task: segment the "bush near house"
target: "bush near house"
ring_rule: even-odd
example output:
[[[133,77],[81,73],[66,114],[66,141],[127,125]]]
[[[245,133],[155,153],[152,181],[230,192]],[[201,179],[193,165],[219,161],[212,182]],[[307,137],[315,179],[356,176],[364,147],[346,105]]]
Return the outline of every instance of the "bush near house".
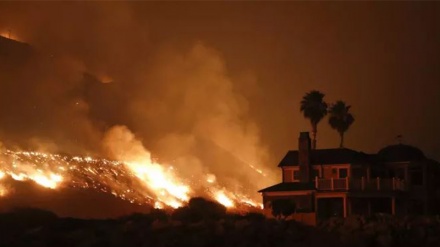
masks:
[[[346,218],[332,218],[321,223],[318,227],[319,229],[338,235],[341,241],[347,245],[355,247],[360,246],[397,247],[405,247],[440,246],[440,216],[417,216],[397,217],[385,214],[377,214],[372,216],[358,216],[354,215]]]
[[[216,215],[202,213],[207,207],[188,207],[187,209],[207,217],[197,221],[190,217],[185,217],[178,219],[162,210],[155,210],[148,214],[134,214],[116,219],[90,220],[67,218],[60,218],[50,212],[42,210],[31,209],[17,210],[13,212],[0,214],[0,247],[43,246],[83,247],[102,246],[118,247],[145,246],[161,246],[165,247],[196,246],[218,247],[225,246],[244,246],[275,247],[279,246],[338,247],[366,247],[370,246],[385,247],[409,247],[440,246],[440,217],[409,217],[401,218],[380,214],[369,217],[359,216],[351,216],[347,218],[334,218],[321,223],[318,227],[306,226],[292,220],[281,221],[265,218],[262,214],[252,213],[241,215],[237,214],[225,213],[214,205]],[[206,204],[202,200],[195,203]]]
[[[16,247],[57,246],[70,247],[79,246],[84,247],[107,246],[111,247],[152,246],[170,247],[193,246],[221,247],[240,246],[246,246],[275,247],[279,246],[342,247],[341,243],[337,237],[314,228],[306,226],[294,221],[279,221],[272,219],[266,219],[263,215],[254,212],[242,215],[226,213],[208,202],[213,208],[200,207],[192,205],[184,208],[199,215],[194,219],[192,214],[188,217],[176,218],[176,211],[171,215],[166,214],[165,211],[158,210],[149,214],[134,214],[117,219],[91,220],[52,217],[52,216],[28,225],[21,224],[11,229],[7,234],[0,232],[0,247]],[[0,227],[6,228],[14,224],[12,221],[4,222],[0,221]],[[39,218],[41,214],[39,211],[32,211],[35,215],[25,214],[33,218]],[[207,217],[198,221],[200,215]],[[197,201],[196,203],[206,204],[206,202]]]

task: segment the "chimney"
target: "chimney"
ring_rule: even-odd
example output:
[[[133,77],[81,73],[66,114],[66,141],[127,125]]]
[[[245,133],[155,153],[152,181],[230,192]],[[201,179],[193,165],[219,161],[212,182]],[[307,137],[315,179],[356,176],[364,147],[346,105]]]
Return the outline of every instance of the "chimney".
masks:
[[[310,182],[312,181],[311,174],[312,176],[311,169],[310,160],[311,144],[311,140],[309,136],[309,132],[300,132],[298,153],[299,152],[298,158],[299,168],[300,178],[300,182],[306,182],[304,183]]]

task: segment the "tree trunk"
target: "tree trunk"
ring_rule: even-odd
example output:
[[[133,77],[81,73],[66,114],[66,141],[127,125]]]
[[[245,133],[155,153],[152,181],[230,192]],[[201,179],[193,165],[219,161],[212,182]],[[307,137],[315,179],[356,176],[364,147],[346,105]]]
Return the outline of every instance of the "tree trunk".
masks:
[[[312,123],[312,138],[313,136],[312,145],[312,149],[315,150],[316,148],[316,144],[317,128],[317,124]]]
[[[343,148],[344,146],[344,132],[340,132],[340,148]]]

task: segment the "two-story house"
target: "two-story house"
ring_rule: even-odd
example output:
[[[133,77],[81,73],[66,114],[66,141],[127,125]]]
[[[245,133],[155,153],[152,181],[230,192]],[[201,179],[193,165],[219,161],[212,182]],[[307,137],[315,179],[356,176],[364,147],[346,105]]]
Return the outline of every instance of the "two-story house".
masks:
[[[346,217],[351,214],[369,214],[379,212],[394,214],[423,213],[434,212],[438,207],[439,189],[439,183],[433,174],[439,174],[440,166],[437,162],[427,159],[421,151],[411,146],[399,144],[384,148],[377,154],[367,154],[346,148],[328,149],[311,149],[311,142],[308,131],[300,133],[298,150],[288,152],[278,165],[282,172],[282,182],[261,190],[264,208],[270,210],[272,200],[283,198],[290,198],[295,200],[298,214],[308,214],[310,219],[314,221],[334,216]]]

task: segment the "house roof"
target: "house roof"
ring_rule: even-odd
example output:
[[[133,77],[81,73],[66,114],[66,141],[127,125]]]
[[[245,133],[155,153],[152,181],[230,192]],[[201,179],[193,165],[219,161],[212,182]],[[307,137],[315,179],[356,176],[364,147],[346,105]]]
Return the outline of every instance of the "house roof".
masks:
[[[285,191],[292,191],[311,190],[315,190],[315,186],[314,183],[306,183],[293,182],[289,183],[280,183],[263,189],[257,192],[266,192]]]
[[[419,149],[415,147],[408,145],[400,144],[396,144],[398,145],[391,145],[384,148],[379,151],[377,156],[380,161],[391,162],[398,162],[409,161],[422,160],[426,159],[426,158],[423,152]]]
[[[341,164],[356,163],[365,162],[371,160],[372,155],[367,154],[353,150],[345,148],[338,148],[334,149],[319,149],[310,151],[310,161],[312,165],[317,164]],[[292,166],[298,166],[298,158],[299,154],[298,150],[290,150],[281,161],[277,167]]]

